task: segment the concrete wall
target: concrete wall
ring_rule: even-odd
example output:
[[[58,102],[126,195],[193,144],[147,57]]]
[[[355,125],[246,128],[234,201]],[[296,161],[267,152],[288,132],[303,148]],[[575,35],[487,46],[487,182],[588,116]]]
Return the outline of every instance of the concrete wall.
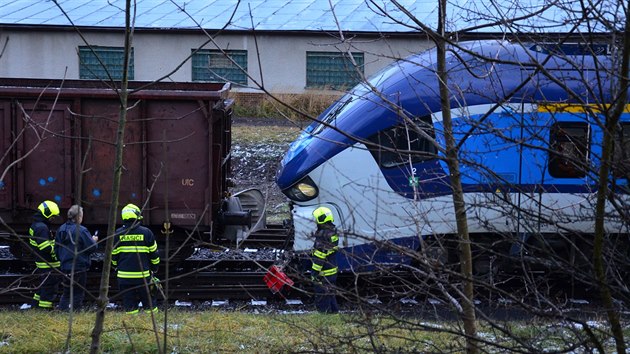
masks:
[[[340,44],[337,39],[324,34],[318,36],[278,35],[263,34],[257,36],[255,41],[253,35],[223,34],[214,39],[216,44],[210,43],[203,47],[207,49],[236,49],[248,51],[248,70],[254,80],[249,79],[249,87],[238,91],[254,90],[263,82],[266,89],[273,92],[299,93],[305,91],[306,79],[306,51],[333,51],[346,50],[350,44],[353,52],[364,52],[365,74],[369,76],[391,62],[391,58],[402,57],[425,50],[431,46],[425,39],[411,37],[382,39],[354,37],[348,44]],[[78,47],[85,44],[79,35],[71,31],[33,31],[0,29],[0,50],[4,47],[0,60],[0,77],[49,78],[79,79]],[[136,32],[133,41],[135,60],[135,80],[150,81],[165,76],[174,81],[191,81],[191,61],[181,64],[190,54],[191,50],[202,45],[208,38],[201,34],[163,32]],[[123,47],[123,33],[101,32],[103,33],[87,32],[84,37],[91,45]]]

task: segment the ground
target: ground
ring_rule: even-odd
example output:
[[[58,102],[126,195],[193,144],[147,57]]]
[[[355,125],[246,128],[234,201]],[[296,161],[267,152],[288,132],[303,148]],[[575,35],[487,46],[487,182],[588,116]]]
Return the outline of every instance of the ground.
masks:
[[[233,192],[254,188],[260,189],[267,199],[267,217],[268,223],[281,223],[283,219],[288,218],[288,199],[284,196],[275,183],[275,176],[281,160],[288,148],[290,142],[296,138],[300,131],[304,127],[304,123],[294,123],[284,119],[250,118],[237,117],[233,119],[232,140],[232,172],[231,177],[235,184]]]

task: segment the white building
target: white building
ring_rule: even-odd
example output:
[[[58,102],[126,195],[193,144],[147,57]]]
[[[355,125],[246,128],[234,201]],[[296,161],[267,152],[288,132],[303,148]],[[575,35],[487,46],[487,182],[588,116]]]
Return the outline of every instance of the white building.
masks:
[[[362,75],[369,76],[393,60],[425,50],[432,45],[424,31],[420,30],[408,14],[433,29],[437,28],[437,1],[424,0],[348,0],[173,0],[138,0],[134,18],[133,55],[130,61],[131,79],[145,81],[163,79],[177,81],[232,81],[236,91],[252,91],[263,85],[268,91],[296,93],[311,89],[343,88],[352,85]],[[0,77],[72,79],[85,78],[120,78],[122,71],[125,19],[125,0],[57,0],[58,5],[48,0],[13,0],[0,3]],[[458,39],[509,36],[517,25],[524,26],[548,17],[527,18],[512,26],[494,25],[467,31],[467,27],[494,22],[497,9],[505,10],[505,16],[516,16],[524,10],[514,9],[511,1],[486,2],[482,0],[454,1],[450,5],[448,30],[460,34]],[[554,27],[546,27],[547,32],[564,32],[571,24],[563,19]],[[530,0],[532,6],[543,6],[544,1]],[[351,66],[348,53],[352,54],[357,67]],[[484,20],[479,11],[488,16]]]

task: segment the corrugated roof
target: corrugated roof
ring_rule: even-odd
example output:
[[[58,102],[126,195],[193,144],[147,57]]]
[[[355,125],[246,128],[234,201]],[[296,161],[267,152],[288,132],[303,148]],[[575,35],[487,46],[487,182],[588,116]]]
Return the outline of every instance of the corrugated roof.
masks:
[[[366,32],[404,32],[417,31],[417,25],[390,0],[243,0],[239,2],[235,0],[137,0],[135,28],[176,29],[219,29],[225,27],[232,30],[289,31],[337,31],[340,26],[343,31]],[[475,26],[474,32],[512,32],[516,30],[532,32],[532,28],[539,28],[541,32],[568,32],[582,16],[582,11],[575,0],[558,0],[551,6],[551,0],[450,0],[447,8],[449,14],[448,31],[462,31]],[[13,0],[0,3],[0,25],[36,25],[69,26],[70,22],[63,12],[78,26],[101,27],[125,27],[124,0],[56,0]],[[434,30],[437,26],[437,0],[397,0],[398,4],[420,21]],[[623,10],[616,7],[617,2],[613,0],[604,0],[598,3],[598,11],[614,24],[623,24]],[[510,19],[538,11],[537,15],[520,20],[515,28],[507,30],[496,17]],[[600,25],[591,31],[597,32],[610,32],[611,30]],[[581,26],[583,32],[587,27]]]

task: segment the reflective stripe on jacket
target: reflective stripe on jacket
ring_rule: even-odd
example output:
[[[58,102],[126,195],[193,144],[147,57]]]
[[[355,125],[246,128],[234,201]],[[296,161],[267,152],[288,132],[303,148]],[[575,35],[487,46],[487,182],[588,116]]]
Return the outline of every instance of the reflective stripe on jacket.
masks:
[[[150,277],[152,270],[156,271],[160,262],[156,241],[154,235],[151,230],[139,224],[135,225],[131,222],[127,222],[116,231],[114,248],[112,252],[112,265],[117,268],[117,277],[127,279],[140,279]]]
[[[315,239],[311,258],[312,262],[311,269],[319,276],[323,276],[325,277],[337,274],[338,269],[337,264],[337,257],[338,243],[339,239],[336,227],[331,223],[325,223],[327,224],[318,225],[318,229],[314,235]]]
[[[50,231],[47,221],[40,213],[36,213],[33,218],[34,219],[29,229],[29,244],[36,254],[35,263],[37,268],[43,269],[47,269],[59,267],[60,263],[56,255],[54,248],[55,242]]]

